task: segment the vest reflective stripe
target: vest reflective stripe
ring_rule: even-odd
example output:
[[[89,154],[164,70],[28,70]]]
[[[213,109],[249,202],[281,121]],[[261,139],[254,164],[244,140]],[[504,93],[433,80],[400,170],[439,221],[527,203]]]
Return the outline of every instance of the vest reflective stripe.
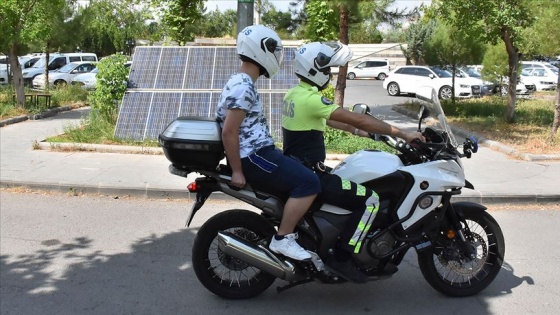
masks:
[[[345,190],[350,190],[351,188],[351,182],[347,180],[342,179],[341,181],[342,183],[342,188]]]
[[[376,216],[379,209],[379,197],[374,191],[371,197],[366,200],[366,211],[364,211],[357,228],[354,233],[348,244],[351,246],[354,246],[354,253],[359,253],[361,246],[362,242],[365,238]]]
[[[366,188],[363,186],[358,184],[357,187],[356,195],[361,196],[365,196],[366,194]]]

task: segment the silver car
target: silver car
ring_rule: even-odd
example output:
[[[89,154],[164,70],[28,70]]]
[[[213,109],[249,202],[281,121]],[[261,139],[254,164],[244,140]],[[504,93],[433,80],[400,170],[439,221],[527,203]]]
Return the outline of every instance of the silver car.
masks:
[[[54,71],[49,71],[49,87],[53,88],[56,86],[64,86],[70,84],[74,77],[80,74],[87,73],[91,71],[96,68],[95,63],[87,61],[82,61],[80,62],[71,62],[59,69]],[[45,89],[46,85],[46,79],[44,73],[34,78],[32,84],[33,88],[40,89]]]

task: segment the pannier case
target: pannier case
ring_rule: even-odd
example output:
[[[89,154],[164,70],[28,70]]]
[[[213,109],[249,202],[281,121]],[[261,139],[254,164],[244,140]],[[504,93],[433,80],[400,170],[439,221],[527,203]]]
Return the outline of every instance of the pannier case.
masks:
[[[215,118],[191,116],[193,117],[179,117],[167,126],[165,130],[159,135],[159,143],[163,150],[166,157],[177,168],[190,171],[198,171],[196,170],[210,171],[215,170],[219,163],[225,156],[223,144],[221,138],[221,127]]]

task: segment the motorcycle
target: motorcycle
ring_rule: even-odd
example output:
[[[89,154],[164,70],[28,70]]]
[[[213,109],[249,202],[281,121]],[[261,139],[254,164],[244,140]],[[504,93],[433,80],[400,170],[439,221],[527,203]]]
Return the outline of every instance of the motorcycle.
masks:
[[[418,128],[426,138],[426,142],[407,143],[389,136],[375,136],[376,140],[383,141],[394,149],[395,153],[372,150],[362,150],[350,155],[333,169],[333,173],[372,189],[379,195],[380,204],[378,213],[359,252],[352,257],[355,266],[372,281],[390,278],[390,274],[379,273],[387,264],[400,265],[409,249],[416,249],[420,271],[431,287],[447,296],[462,297],[474,295],[486,288],[497,277],[504,259],[505,243],[500,226],[483,205],[472,202],[455,201],[451,198],[460,194],[463,188],[474,189],[473,185],[465,179],[461,158],[469,158],[479,149],[476,139],[470,136],[459,146],[447,122],[436,92],[429,87],[416,94],[421,104],[418,117]],[[240,209],[228,210],[215,215],[202,225],[196,235],[192,249],[192,265],[198,279],[208,290],[223,298],[238,299],[255,297],[269,288],[276,279],[286,280],[287,285],[276,288],[279,292],[298,285],[314,281],[327,284],[347,283],[344,277],[331,270],[325,262],[333,253],[339,235],[350,216],[351,211],[327,204],[320,204],[306,214],[297,227],[298,243],[312,254],[312,261],[296,261],[270,251],[268,245],[280,222],[285,197],[262,191],[257,187],[237,188],[229,185],[231,170],[220,162],[224,157],[220,127],[214,119],[201,117],[179,117],[160,134],[159,141],[167,158],[172,162],[169,169],[172,174],[185,177],[193,171],[203,175],[187,186],[189,191],[196,194],[196,200],[187,220],[187,227],[212,193],[221,192],[259,209],[261,213]],[[371,116],[369,108],[364,104],[356,104],[352,111]]]

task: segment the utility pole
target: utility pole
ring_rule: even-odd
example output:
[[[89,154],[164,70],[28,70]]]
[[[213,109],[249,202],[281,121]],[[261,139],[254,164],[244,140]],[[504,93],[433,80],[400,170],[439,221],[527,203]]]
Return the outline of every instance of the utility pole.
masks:
[[[237,13],[237,34],[246,27],[252,25],[253,25],[254,9],[254,0],[238,0]]]

